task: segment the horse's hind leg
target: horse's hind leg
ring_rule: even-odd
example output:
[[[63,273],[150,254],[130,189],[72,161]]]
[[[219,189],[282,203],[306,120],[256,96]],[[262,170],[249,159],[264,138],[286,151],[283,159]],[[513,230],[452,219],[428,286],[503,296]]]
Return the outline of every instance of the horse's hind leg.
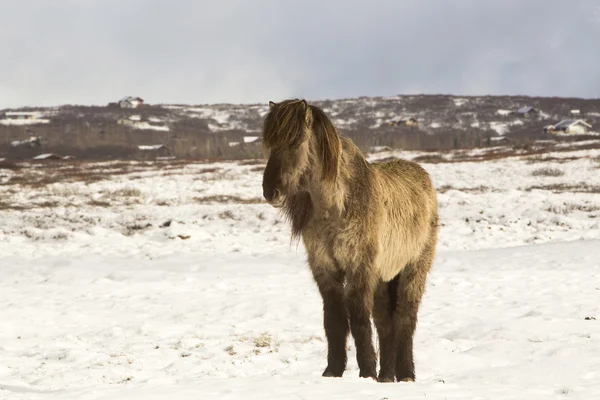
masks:
[[[347,360],[346,347],[346,343],[349,332],[349,321],[347,311],[344,302],[344,274],[340,271],[335,272],[317,268],[311,268],[315,280],[323,300],[323,317],[325,331],[328,345],[327,366],[322,375],[326,377],[341,377],[346,367]]]
[[[426,279],[433,260],[435,240],[426,247],[420,257],[416,262],[409,265],[401,273],[398,285],[397,302],[396,308],[394,314],[394,326],[397,346],[397,356],[395,370],[397,381],[415,381],[415,374],[413,354],[413,338],[416,327],[418,310],[425,288]]]
[[[378,377],[378,382],[394,382],[395,378],[395,371],[397,348],[397,342],[395,336],[395,331],[393,321],[393,317],[397,302],[397,294],[399,275],[389,282],[385,282],[380,280],[375,293],[373,315],[378,335],[379,345],[380,369]]]

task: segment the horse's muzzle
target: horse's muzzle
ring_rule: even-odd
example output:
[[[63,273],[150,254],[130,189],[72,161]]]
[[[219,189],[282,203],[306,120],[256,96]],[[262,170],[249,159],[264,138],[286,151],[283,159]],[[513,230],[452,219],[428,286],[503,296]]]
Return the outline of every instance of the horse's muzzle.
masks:
[[[265,190],[263,190],[263,195],[266,201],[272,206],[276,208],[280,208],[283,204],[285,199],[285,196],[281,194],[281,190],[275,189],[271,191]]]

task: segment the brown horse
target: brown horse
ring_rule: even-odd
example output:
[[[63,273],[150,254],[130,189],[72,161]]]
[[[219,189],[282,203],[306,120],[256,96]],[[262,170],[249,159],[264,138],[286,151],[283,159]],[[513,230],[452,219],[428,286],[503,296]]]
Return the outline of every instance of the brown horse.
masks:
[[[270,110],[265,118],[262,137],[265,150],[269,156],[263,179],[263,194],[268,203],[282,210],[290,221],[294,238],[301,236],[307,252],[309,265],[323,300],[324,326],[328,344],[327,366],[322,376],[342,377],[347,362],[346,343],[349,331],[354,338],[360,377],[369,377],[385,382],[414,381],[413,340],[418,310],[435,252],[438,220],[436,194],[428,173],[414,162],[397,160],[386,163],[369,163],[350,139],[341,136],[321,109],[302,100],[287,100],[276,104],[270,101]],[[380,371],[377,377],[377,358],[372,341],[371,315],[375,320],[380,346]]]

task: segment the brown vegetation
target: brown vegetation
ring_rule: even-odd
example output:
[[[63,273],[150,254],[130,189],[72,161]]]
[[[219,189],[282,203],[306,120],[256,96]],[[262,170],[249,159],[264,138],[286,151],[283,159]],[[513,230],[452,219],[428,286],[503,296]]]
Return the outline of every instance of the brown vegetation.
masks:
[[[536,185],[529,187],[525,189],[526,191],[537,190],[547,190],[556,193],[570,192],[577,193],[600,193],[600,185],[589,185],[583,182],[576,184],[559,183],[548,185]]]
[[[540,168],[535,170],[530,174],[533,176],[537,176],[556,177],[563,176],[564,172],[561,170],[555,168],[543,167],[545,168]]]

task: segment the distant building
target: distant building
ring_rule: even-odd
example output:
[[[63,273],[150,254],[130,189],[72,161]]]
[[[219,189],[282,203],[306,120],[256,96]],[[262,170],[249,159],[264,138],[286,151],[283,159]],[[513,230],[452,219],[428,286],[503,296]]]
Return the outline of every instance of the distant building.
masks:
[[[34,111],[8,111],[0,113],[0,125],[16,125],[20,126],[42,124],[48,123],[51,121],[47,118],[50,112]]]
[[[408,117],[398,116],[393,118],[388,122],[389,127],[390,126],[400,126],[404,125],[409,126],[416,126],[418,125],[418,121],[417,119],[413,117]]]
[[[108,104],[109,107],[132,108],[137,108],[143,105],[144,104],[144,100],[143,99],[139,97],[129,96],[125,96],[117,102],[112,102]]]
[[[558,133],[574,135],[579,135],[588,133],[591,130],[592,126],[583,120],[579,119],[580,120],[567,119],[569,120],[563,120],[558,123],[554,125],[550,125],[544,128],[544,132],[549,133]]]
[[[527,116],[539,114],[539,110],[533,107],[529,106],[524,106],[513,112],[513,114],[520,116]]]
[[[39,119],[40,115],[41,115],[40,112],[34,111],[9,111],[4,113],[3,114],[3,118],[1,119],[12,120],[34,120]]]

